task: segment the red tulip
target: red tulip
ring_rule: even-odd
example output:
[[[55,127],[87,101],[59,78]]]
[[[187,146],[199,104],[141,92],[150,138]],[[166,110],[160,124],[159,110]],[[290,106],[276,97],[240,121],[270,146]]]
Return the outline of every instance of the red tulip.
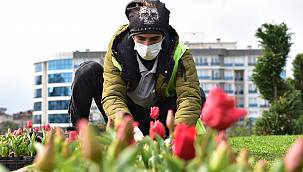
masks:
[[[180,124],[176,126],[174,134],[175,134],[175,136],[172,148],[174,154],[181,158],[185,160],[189,160],[195,157],[195,147],[194,145],[196,137],[196,131],[195,127],[191,127],[186,125],[187,124]]]
[[[37,127],[35,127],[34,130],[35,133],[38,133],[39,132],[39,128]]]
[[[152,139],[156,139],[155,134],[158,134],[160,137],[165,138],[165,128],[163,124],[159,121],[157,120],[156,122],[152,121],[150,123],[150,127],[149,134]]]
[[[209,93],[208,97],[202,110],[201,117],[204,122],[210,127],[214,129],[221,130],[225,130],[237,121],[242,117],[246,115],[246,110],[241,108],[236,108],[235,105],[235,99],[232,97],[226,94],[222,89],[218,87],[214,87]]]
[[[291,148],[286,155],[284,159],[285,165],[286,170],[289,172],[302,171],[303,167],[303,138],[301,138],[297,140]]]
[[[28,120],[26,126],[26,128],[32,128],[33,124],[32,120]]]
[[[68,139],[69,143],[70,143],[78,139],[78,135],[77,131],[71,131],[69,134],[69,138]]]
[[[155,120],[159,117],[159,107],[153,106],[155,107],[151,107],[151,110],[150,117]]]
[[[46,131],[50,131],[51,129],[50,125],[48,124],[45,125],[41,127]]]

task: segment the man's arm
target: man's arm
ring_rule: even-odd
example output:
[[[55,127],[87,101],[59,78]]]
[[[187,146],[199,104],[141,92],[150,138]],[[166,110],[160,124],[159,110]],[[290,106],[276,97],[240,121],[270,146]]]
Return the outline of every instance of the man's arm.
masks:
[[[120,111],[123,112],[130,113],[126,103],[126,88],[124,80],[121,78],[120,71],[117,67],[115,67],[112,61],[113,56],[112,52],[109,47],[109,51],[106,54],[104,58],[104,71],[103,75],[104,79],[103,88],[102,98],[101,102],[105,112],[108,117],[115,118],[115,114]]]
[[[182,56],[182,60],[185,70],[181,75],[181,70],[182,66],[180,65],[179,64],[176,81],[177,104],[177,111],[175,115],[176,123],[183,123],[191,125],[195,125],[198,118],[199,118],[201,109],[202,102],[198,76],[193,58],[188,49]]]

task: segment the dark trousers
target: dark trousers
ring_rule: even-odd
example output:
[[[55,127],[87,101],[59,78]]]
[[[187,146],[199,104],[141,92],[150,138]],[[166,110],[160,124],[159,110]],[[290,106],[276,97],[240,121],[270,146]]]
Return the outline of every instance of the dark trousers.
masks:
[[[79,69],[76,72],[74,80],[72,86],[72,94],[70,103],[69,108],[69,112],[73,126],[75,126],[78,120],[82,118],[88,119],[92,100],[93,98],[98,108],[102,114],[107,123],[107,118],[101,104],[102,93],[103,87],[103,68],[98,62],[89,61],[81,64]],[[149,132],[150,121],[152,120],[150,116],[150,109],[146,109],[134,103],[131,99],[127,97],[127,105],[135,121],[139,122],[139,127],[143,134],[147,135]],[[159,119],[165,126],[167,113],[170,108],[176,113],[176,96],[158,102],[155,106],[159,106],[160,111]],[[204,100],[206,99],[202,90]]]

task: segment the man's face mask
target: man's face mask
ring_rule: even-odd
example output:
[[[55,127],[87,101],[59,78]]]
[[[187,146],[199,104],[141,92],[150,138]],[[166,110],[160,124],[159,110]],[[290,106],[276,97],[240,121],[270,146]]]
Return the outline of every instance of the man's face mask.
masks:
[[[156,58],[162,48],[162,42],[163,40],[160,41],[160,42],[153,44],[149,45],[145,45],[137,42],[135,40],[134,43],[135,43],[134,50],[136,50],[141,57],[145,60],[152,60]]]

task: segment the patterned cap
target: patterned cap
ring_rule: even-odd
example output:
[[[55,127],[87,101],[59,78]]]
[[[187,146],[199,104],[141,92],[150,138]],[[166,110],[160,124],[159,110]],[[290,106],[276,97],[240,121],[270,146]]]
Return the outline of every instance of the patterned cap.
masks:
[[[157,33],[166,34],[164,33],[168,30],[169,24],[169,17],[170,11],[166,8],[164,3],[163,3],[158,0],[133,0],[133,1],[129,3],[126,7],[126,9],[125,13],[129,21],[130,34],[133,35],[141,33]]]

